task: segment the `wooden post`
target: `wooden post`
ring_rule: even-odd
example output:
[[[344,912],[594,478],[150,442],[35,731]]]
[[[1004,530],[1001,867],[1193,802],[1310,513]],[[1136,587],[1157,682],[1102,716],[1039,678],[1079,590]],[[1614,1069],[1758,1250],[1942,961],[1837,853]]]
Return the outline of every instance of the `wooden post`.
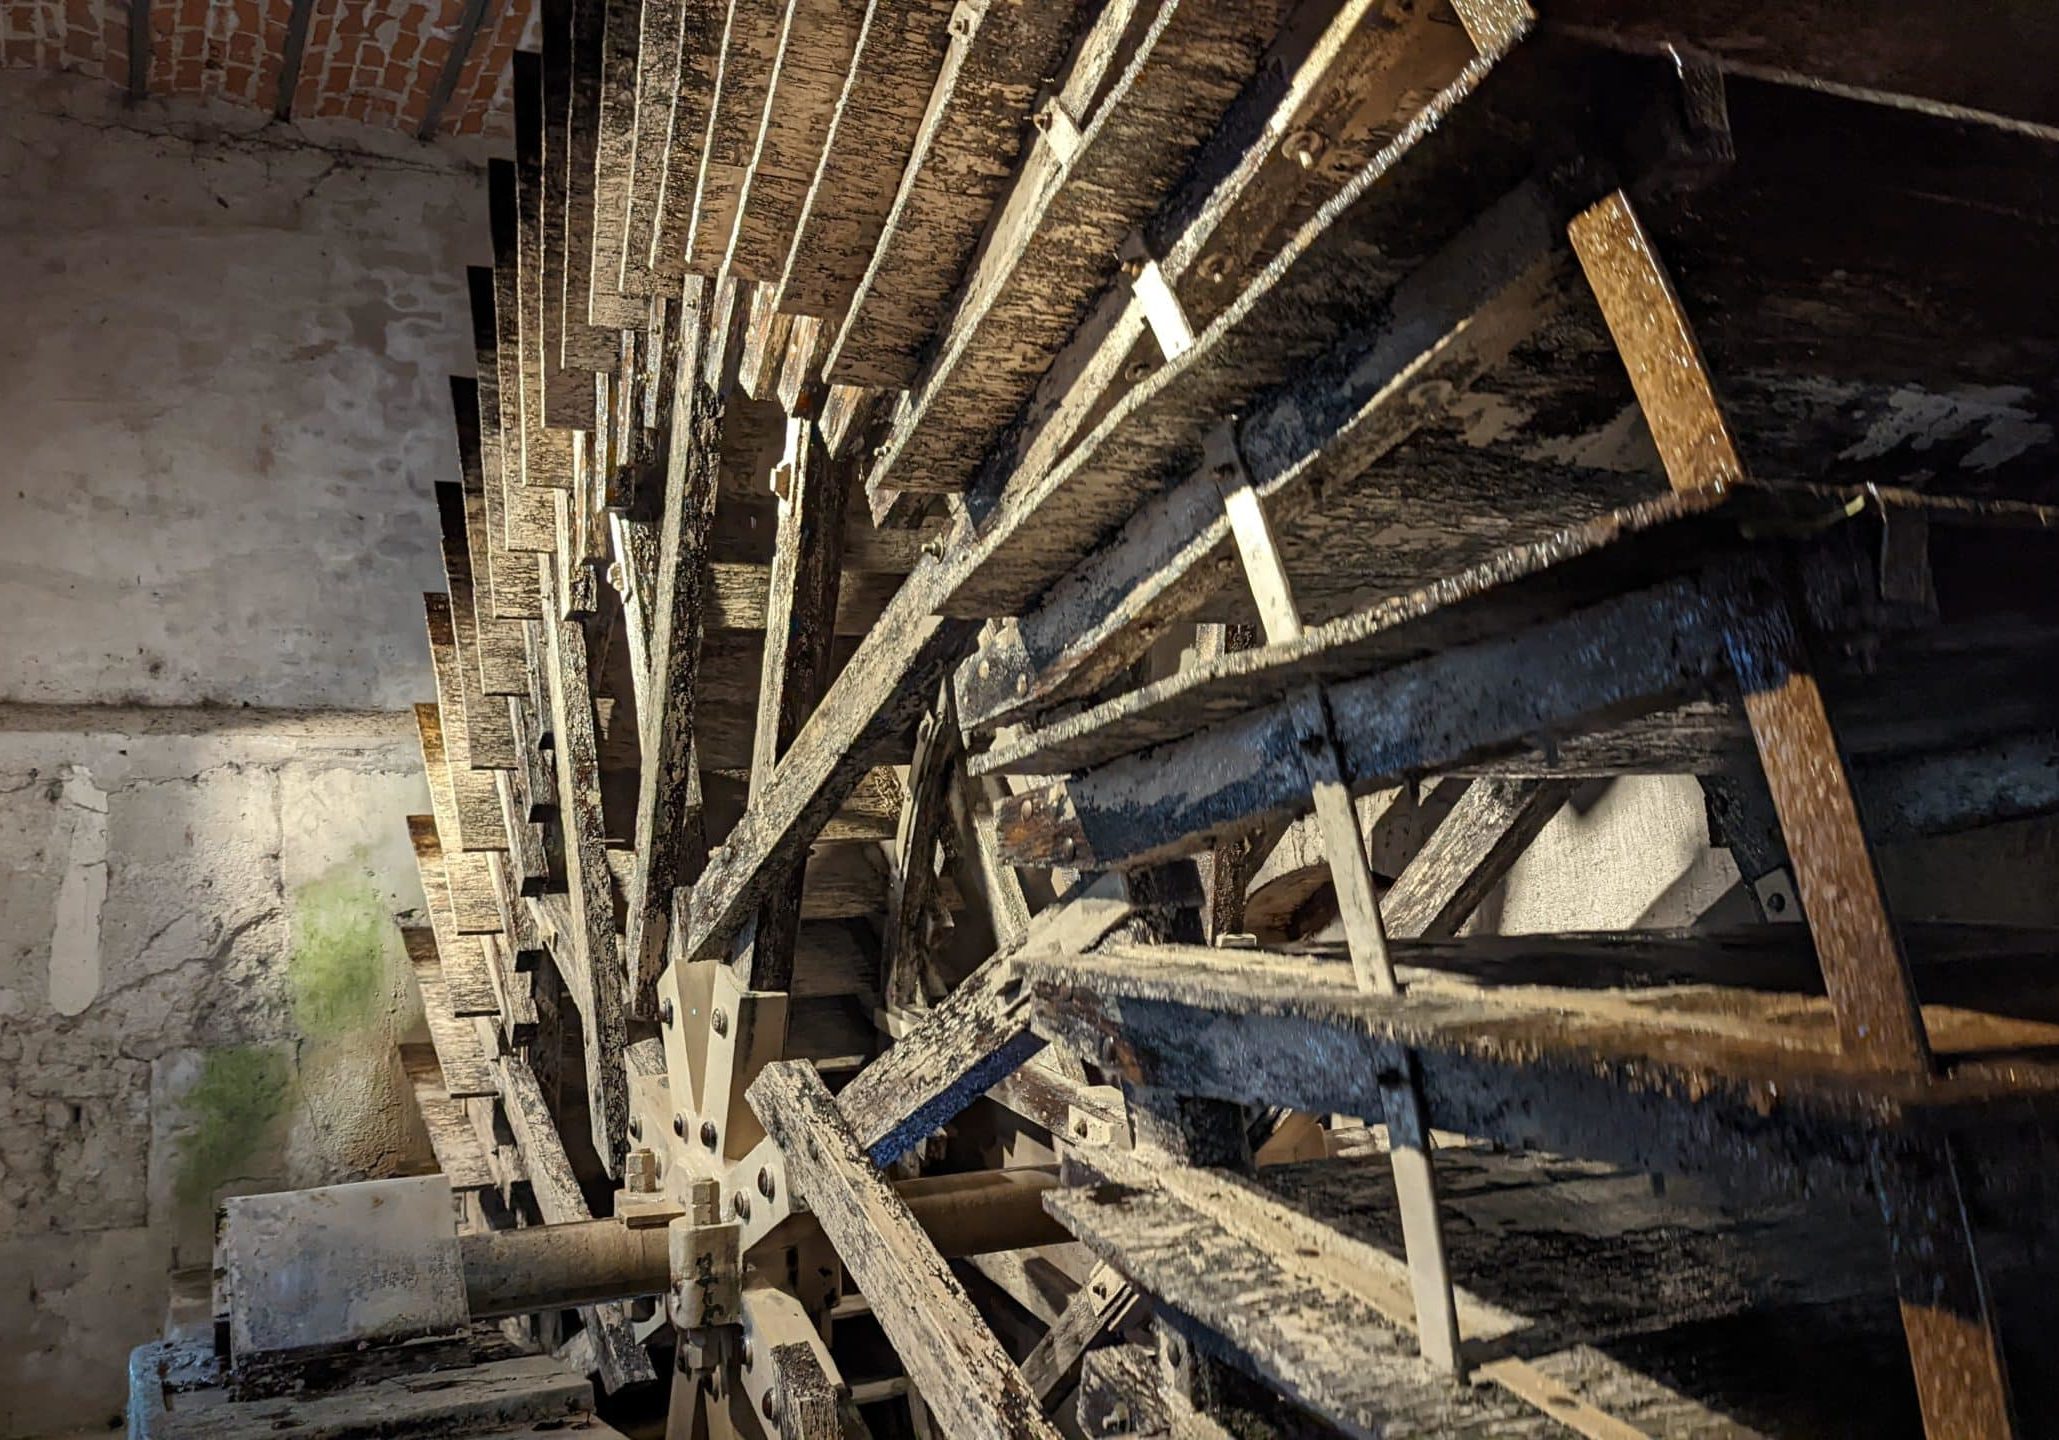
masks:
[[[1776,593],[1739,621],[1727,639],[1731,662],[1744,692],[1744,706],[1794,865],[1796,880],[1845,1049],[1895,1073],[1929,1074],[1933,1061],[1917,997],[1854,796],[1851,777],[1785,599]],[[1995,1313],[1982,1275],[1949,1141],[1937,1138],[1910,1149],[1883,1139],[1876,1143],[1873,1166],[1894,1255],[1896,1282],[1927,1433],[1938,1440],[1998,1440],[2017,1434]],[[1672,485],[1682,492],[1719,491],[1745,476],[1744,466],[1685,311],[1627,196],[1618,190],[1574,219],[1568,232],[1617,345]]]

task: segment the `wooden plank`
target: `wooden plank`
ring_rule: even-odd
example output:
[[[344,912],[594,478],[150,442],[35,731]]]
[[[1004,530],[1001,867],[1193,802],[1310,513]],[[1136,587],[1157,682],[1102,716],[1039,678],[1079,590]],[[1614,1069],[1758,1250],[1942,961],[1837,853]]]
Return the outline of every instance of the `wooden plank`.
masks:
[[[934,566],[912,575],[846,665],[761,792],[759,802],[736,824],[721,854],[712,858],[691,892],[685,959],[720,959],[740,927],[801,862],[809,844],[871,768],[872,758],[882,743],[912,724],[924,700],[957,658],[970,634],[970,622],[940,620],[931,601],[939,572]]]
[[[1564,803],[1573,788],[1568,781],[1475,779],[1386,893],[1380,903],[1390,934],[1401,937],[1435,938],[1453,936]]]
[[[446,1176],[454,1192],[479,1191],[498,1187],[483,1147],[463,1103],[449,1096],[432,1046],[401,1046],[402,1060],[413,1090],[414,1097],[440,1171]],[[409,1055],[410,1051],[427,1051],[427,1056]]]
[[[638,783],[636,865],[627,901],[627,939],[632,1014],[647,1017],[655,1012],[657,978],[665,966],[674,891],[691,881],[705,858],[695,741],[708,532],[714,507],[725,401],[702,374],[699,359],[710,321],[699,307],[699,282],[688,282],[690,314],[681,334],[685,350],[674,395],[650,637],[651,677],[646,688],[656,702],[639,709],[641,764]]]
[[[519,387],[514,291],[516,279],[511,267],[506,278],[509,310],[504,324],[495,288],[501,284],[498,269],[467,268],[477,381],[469,410],[453,382],[462,460],[467,425],[475,426],[479,434],[478,503],[484,509],[480,532],[472,542],[475,577],[482,604],[479,617],[483,632],[491,633],[495,624],[519,638],[519,621],[536,612],[534,566],[526,557],[515,555],[507,537],[520,523],[509,513],[508,488],[521,469]],[[513,170],[506,162],[495,162],[497,179],[488,182],[496,237],[505,223],[512,238]],[[481,677],[495,694],[506,676],[498,672]],[[505,359],[501,350],[500,331],[505,328],[511,338]],[[517,391],[502,397],[503,371]],[[466,468],[467,488],[471,495],[471,470]]]
[[[635,149],[638,139],[642,31],[646,8],[641,0],[603,0],[605,13],[594,162],[592,240],[584,318],[595,327],[643,330],[649,320],[648,287],[630,290],[623,283]]]
[[[521,571],[532,572],[526,593],[534,594],[533,565],[513,562],[493,524],[498,508],[489,509],[489,496],[501,490],[497,394],[487,381],[469,382],[453,376],[452,387],[461,461],[464,542],[480,690],[491,697],[526,693],[526,634],[514,612],[502,617],[501,609],[520,610],[526,602],[525,589],[514,577]],[[468,271],[477,316],[483,303],[485,320],[492,320],[491,272],[472,266]],[[480,375],[491,377],[495,363],[491,343],[479,351]],[[506,571],[499,585],[506,600],[496,597],[494,575]]]
[[[766,629],[772,568],[756,564],[710,563],[707,580],[708,628],[714,630],[762,630]],[[846,573],[837,597],[832,634],[843,636],[863,635],[876,623],[898,586],[900,576],[889,574]]]
[[[422,1001],[424,1016],[444,1079],[446,1093],[453,1099],[496,1096],[499,1091],[471,1024],[455,1017],[450,1005],[434,943],[409,947],[409,959]]]
[[[560,328],[546,322],[544,269],[549,236],[546,214],[549,191],[545,133],[548,103],[544,56],[518,50],[512,71],[516,153],[518,324],[517,339],[523,443],[520,477],[523,486],[569,487],[572,478],[570,436],[553,429],[548,377],[555,369],[556,351],[547,345],[547,337],[558,335]],[[546,23],[566,24],[567,6],[555,0]],[[539,515],[538,520],[540,550],[549,548],[550,525]]]
[[[678,60],[661,164],[662,173],[652,223],[650,262],[655,281],[678,282],[690,272],[691,234],[698,212],[700,179],[706,154],[728,11],[726,0],[682,0]]]
[[[881,944],[886,1004],[893,1008],[925,1002],[924,977],[926,930],[936,889],[937,853],[948,805],[949,784],[959,749],[959,736],[947,686],[936,704],[920,723],[909,769],[906,798],[894,838],[893,865]]]
[[[1245,415],[1236,428],[1253,492],[1270,524],[1287,525],[1316,493],[1333,494],[1426,424],[1564,303],[1566,270],[1558,229],[1564,212],[1541,190],[1514,191],[1393,290],[1387,320],[1369,348],[1354,334],[1331,357],[1306,361],[1263,399],[1248,387],[1272,371],[1246,361],[1235,326],[1214,330],[1198,350],[1167,366],[1158,403],[1125,406],[1052,473],[1051,484],[1100,493],[1102,471],[1111,464],[1127,472],[1160,444],[1181,448],[1208,405],[1189,408],[1177,396],[1179,376]],[[1036,708],[1093,690],[1137,658],[1163,628],[1190,616],[1218,590],[1237,547],[1210,462],[1203,454],[1187,479],[1145,504],[1099,551],[1073,565],[1009,633],[984,647],[962,684],[962,698],[980,728],[1013,721]],[[1000,578],[990,569],[972,587],[1005,605],[1033,582],[1002,592],[987,587]],[[1259,309],[1252,324],[1268,330],[1281,324],[1270,309]],[[1425,495],[1424,512],[1444,508]],[[997,561],[1003,575],[1018,561]]]
[[[828,1089],[806,1062],[779,1062],[764,1068],[749,1090],[750,1102],[787,1159],[787,1182],[798,1186],[930,1408],[950,1435],[968,1440],[1058,1436],[1042,1417],[1039,1402],[1008,1358],[927,1236],[869,1159]]]
[[[1452,649],[1328,688],[1327,699],[1342,783],[1354,794],[1398,782],[1411,773],[1435,773],[1526,736],[1579,727],[1596,717],[1638,714],[1710,688],[1727,673],[1727,614],[1737,603],[1722,582],[1678,581],[1598,605],[1516,635]],[[1137,754],[1107,762],[1063,784],[1003,800],[998,818],[1004,855],[1015,863],[1101,868],[1203,849],[1212,837],[1288,814],[1304,805],[1308,782],[1299,753],[1300,738],[1318,723],[1303,692]],[[1220,661],[1225,669],[1262,665],[1269,647]],[[1609,667],[1581,666],[1568,673],[1563,656],[1606,655]]]
[[[561,397],[564,409],[557,422],[574,428],[591,428],[594,400],[589,376],[612,371],[618,353],[619,335],[587,322],[587,301],[590,291],[601,82],[604,68],[605,0],[570,0],[558,101],[551,102],[553,37],[546,10],[545,34],[547,123],[546,224],[546,341],[563,389],[546,392]],[[548,306],[555,300],[557,322],[553,326]],[[552,159],[549,147],[555,140],[561,147]]]
[[[650,263],[658,206],[664,182],[666,153],[681,76],[681,48],[686,16],[686,0],[643,0],[638,7],[637,66],[634,80],[633,113],[628,176],[622,194],[620,265],[613,281],[624,295],[651,296],[658,290]]]
[[[961,48],[972,31],[995,15],[969,12],[952,32],[954,4],[939,0],[869,0],[820,150],[777,280],[775,302],[779,311],[840,321],[874,251],[924,117],[925,102],[950,49]]]
[[[441,594],[424,594],[426,625],[439,699],[437,721],[451,789],[452,811],[457,827],[454,848],[472,851],[503,851],[508,847],[506,834],[492,777],[471,764],[469,733],[466,726],[462,680],[465,668],[457,652],[449,597]],[[510,751],[498,757],[513,763],[514,757]]]
[[[997,0],[950,31],[949,47],[929,89],[904,81],[897,87],[904,102],[927,98],[904,166],[892,171],[890,204],[880,219],[878,239],[858,255],[858,284],[824,367],[830,379],[854,384],[902,386],[915,377],[920,348],[936,330],[954,287],[1018,165],[1033,97],[1048,75],[1055,73],[1075,26],[1080,7],[1032,0]],[[882,129],[897,117],[890,111],[852,104],[869,137],[875,114]],[[861,161],[865,152],[853,147],[846,162],[833,146],[828,156],[842,181],[859,179],[843,167]],[[832,193],[819,181],[820,203],[842,206],[842,186]],[[855,192],[850,203],[861,225],[870,208],[859,208],[870,193]],[[834,319],[844,311],[824,298],[819,312]],[[799,292],[790,308],[813,314]],[[842,277],[847,261],[822,273]],[[879,81],[897,78],[883,63]],[[839,262],[849,249],[832,250]]]
[[[853,480],[851,465],[831,459],[811,422],[799,418],[790,422],[789,448],[794,457],[782,502],[768,593],[766,636],[751,767],[751,800],[764,797],[781,762],[830,682],[831,639],[841,578],[838,549],[844,531],[845,506]],[[759,910],[748,960],[737,961],[751,988],[780,990],[791,980],[794,940],[803,910],[803,872],[796,870],[783,886],[772,888]]]
[[[686,271],[706,275],[716,275],[729,248],[739,202],[755,149],[778,50],[785,0],[730,0],[719,50],[721,61],[711,94],[706,145],[702,152],[687,249]]]
[[[1543,1145],[1545,1133],[1599,1126],[1579,1142],[1612,1159],[1635,1140],[1633,1125],[1615,1136],[1581,1111],[1581,1093],[1595,1076],[1626,1116],[1654,1106],[1673,1112],[1685,1164],[1718,1162],[1732,1123],[1760,1124],[1767,1140],[1821,1142],[1825,1149],[1806,1160],[1864,1165],[1867,1127],[1976,1125],[2003,1106],[2047,1107],[2059,1069],[2028,1056],[2052,1023],[1997,1013],[1993,974],[2021,961],[1990,960],[1986,982],[1966,959],[1943,959],[1926,974],[1981,1008],[1941,1001],[1926,1007],[1939,1052],[1953,1057],[1948,1076],[1886,1074],[1840,1051],[1832,1006],[1818,995],[1711,983],[1640,983],[1631,963],[1706,970],[1711,951],[1693,936],[1596,936],[1511,938],[1476,952],[1497,958],[1494,985],[1459,978],[1482,941],[1394,941],[1395,956],[1410,982],[1398,998],[1359,992],[1347,967],[1329,959],[1112,944],[1083,959],[1023,961],[1041,1032],[1074,1042],[1096,1064],[1119,1043],[1131,1072],[1184,1094],[1273,1103],[1311,1112],[1380,1113],[1378,1070],[1391,1069],[1401,1048],[1420,1056],[1431,1114],[1462,1132]],[[1620,988],[1522,984],[1526,976],[1561,974],[1582,951]],[[1538,1097],[1521,1115],[1488,1113],[1513,1082]],[[1798,1157],[1769,1160],[1768,1184],[1785,1185]],[[1098,1033],[1110,1005],[1122,1012],[1121,1025]],[[1630,1073],[1640,1077],[1635,1094],[1613,1095]],[[1203,1017],[1241,1017],[1214,1032]],[[1999,941],[1994,954],[2006,957],[2022,942]],[[1750,1149],[1777,1156],[1762,1140]]]
[[[1036,916],[1021,948],[985,962],[930,1011],[881,1058],[859,1074],[841,1094],[838,1103],[875,1165],[889,1166],[1042,1047],[1042,1040],[1029,1033],[1015,963],[1020,956],[1075,954],[1090,949],[1133,912],[1127,886],[1116,877],[1108,877]]]
[[[1521,46],[1476,60],[1433,96],[1216,315],[1184,355],[1157,368],[1074,445],[1070,426],[1061,425],[1021,447],[997,447],[974,488],[972,502],[984,528],[995,529],[1016,507],[1042,507],[1046,492],[1062,483],[1073,492],[1045,524],[999,536],[978,583],[959,598],[983,613],[1018,613],[1087,549],[1109,537],[1136,507],[1136,496],[1160,488],[1198,461],[1202,440],[1226,415],[1254,413],[1275,388],[1344,381],[1321,363],[1328,354],[1340,362],[1384,332],[1397,286],[1471,227],[1470,248],[1505,277],[1523,272],[1509,246],[1534,232],[1519,205],[1504,236],[1480,218],[1531,179],[1538,117],[1557,103],[1558,70]],[[1239,440],[1260,483],[1310,438],[1285,411],[1277,438],[1291,448],[1276,457],[1267,433],[1246,427]],[[1449,313],[1450,298],[1421,294],[1412,297],[1418,323]],[[1410,327],[1415,346],[1383,357],[1390,366],[1420,355],[1436,333]],[[1326,435],[1370,396],[1358,394],[1315,432]],[[1473,284],[1455,255],[1444,271],[1448,283]],[[1235,187],[1203,200],[1234,204]],[[1550,188],[1522,192],[1550,203]],[[1496,291],[1472,291],[1478,304]]]
[[[499,933],[503,925],[488,866],[491,858],[488,854],[462,852],[444,853],[439,845],[437,820],[429,816],[409,816],[408,827],[419,860],[429,852],[445,878],[443,892],[449,897],[455,934],[478,935]]]
[[[1165,7],[1080,139],[1079,146],[1047,185],[1041,175],[1020,183],[1017,213],[999,216],[996,232],[943,324],[934,357],[895,411],[890,438],[868,477],[869,488],[950,491],[965,488],[986,446],[1010,423],[1099,290],[1115,275],[1119,245],[1167,193],[1192,151],[1213,130],[1279,25],[1284,6],[1261,0],[1230,9],[1184,3]]]
[[[499,930],[500,921],[486,867],[488,852],[465,852],[456,846],[457,827],[456,802],[450,786],[450,772],[436,710],[434,705],[415,706],[419,741],[435,817],[428,828],[442,850],[459,933],[486,933]],[[441,839],[448,834],[453,843],[443,848]]]
[[[593,1218],[557,1132],[555,1121],[528,1061],[520,1055],[508,1055],[497,1062],[503,1084],[506,1113],[528,1169],[531,1187],[540,1212],[547,1223],[570,1223]],[[626,1304],[613,1303],[580,1307],[580,1316],[594,1337],[595,1358],[604,1387],[610,1394],[628,1385],[652,1381],[657,1375],[644,1348],[636,1340]]]
[[[723,262],[731,273],[750,280],[776,282],[782,274],[851,62],[868,6],[855,0],[786,0],[774,59],[750,162],[737,200],[736,219]]]
[[[541,614],[535,553],[551,549],[555,541],[553,518],[546,491],[529,483],[534,382],[527,378],[522,347],[524,283],[517,171],[508,161],[489,163],[489,210],[495,259],[492,275],[493,356],[501,443],[498,483],[489,486],[487,498],[492,543],[506,563],[496,566],[492,574],[496,612],[511,619],[534,619]],[[477,335],[486,299],[475,291],[474,318]],[[540,481],[543,456],[536,454]]]
[[[459,1019],[498,1015],[501,1006],[486,970],[482,937],[458,935],[450,926],[448,912],[434,906],[431,927],[401,926],[402,941],[411,957],[426,953],[440,964],[446,1002],[452,1014]]]
[[[523,633],[514,626],[512,649],[508,633],[496,625],[494,669],[504,688],[499,694],[489,695],[483,682],[483,652],[470,551],[466,486],[440,481],[434,486],[442,532],[442,548],[454,649],[457,660],[469,763],[474,770],[515,768],[515,740],[503,696],[525,689]]]
[[[626,1042],[624,976],[617,948],[612,887],[604,856],[598,760],[586,633],[576,620],[543,621],[564,863],[572,922],[567,944],[552,951],[580,1006],[594,1147],[607,1173],[616,1175],[627,1144],[628,1099],[621,1053]],[[555,611],[555,585],[545,584],[546,613]]]
[[[1046,1335],[1022,1362],[1023,1377],[1042,1403],[1049,1404],[1073,1375],[1087,1347],[1107,1331],[1120,1329],[1125,1319],[1142,1301],[1115,1269],[1101,1264],[1065,1305]]]

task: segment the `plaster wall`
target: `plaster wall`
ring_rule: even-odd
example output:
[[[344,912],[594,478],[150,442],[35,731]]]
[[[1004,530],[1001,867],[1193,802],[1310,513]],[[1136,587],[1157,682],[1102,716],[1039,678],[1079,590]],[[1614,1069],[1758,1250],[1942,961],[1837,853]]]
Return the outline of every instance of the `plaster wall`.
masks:
[[[484,257],[478,172],[426,148],[386,157],[197,110],[127,110],[92,87],[12,74],[0,77],[0,604],[7,626],[0,647],[0,1437],[103,1428],[120,1418],[127,1350],[161,1331],[170,1271],[208,1264],[213,1210],[226,1195],[426,1169],[428,1153],[392,1044],[420,1020],[394,917],[419,916],[422,903],[402,816],[428,809],[407,703],[431,693],[419,594],[442,586],[431,484],[456,472],[446,377],[470,371],[462,265]]]

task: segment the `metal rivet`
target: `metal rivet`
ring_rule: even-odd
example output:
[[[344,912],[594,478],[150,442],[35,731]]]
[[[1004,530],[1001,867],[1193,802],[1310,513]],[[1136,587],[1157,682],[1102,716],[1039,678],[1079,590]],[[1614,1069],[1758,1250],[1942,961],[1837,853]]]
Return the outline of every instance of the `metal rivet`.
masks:
[[[748,1195],[739,1189],[732,1197],[732,1210],[736,1219],[747,1221],[750,1217],[751,1207]]]
[[[774,1180],[768,1167],[761,1167],[757,1176],[757,1187],[761,1195],[768,1199],[772,1199],[775,1194]]]
[[[659,1013],[662,1025],[671,1026],[675,1019],[675,1007],[671,998],[667,997],[661,1000]]]
[[[717,1006],[711,1013],[711,1025],[715,1034],[719,1036],[726,1036],[728,1028],[728,1018],[725,1011]]]
[[[683,1114],[676,1112],[672,1118],[672,1127],[675,1135],[683,1138],[686,1132],[686,1120]]]
[[[777,1408],[773,1394],[769,1391],[764,1395],[761,1405],[761,1412],[769,1423],[777,1420]]]
[[[632,1116],[628,1123],[628,1131],[631,1137],[638,1140],[642,1139],[643,1130],[640,1119]]]
[[[752,1368],[754,1363],[754,1352],[750,1338],[746,1336],[743,1340],[741,1346],[741,1362],[744,1369],[748,1370]]]
[[[717,1146],[719,1133],[714,1121],[704,1121],[700,1128],[700,1138],[704,1146],[712,1150]]]

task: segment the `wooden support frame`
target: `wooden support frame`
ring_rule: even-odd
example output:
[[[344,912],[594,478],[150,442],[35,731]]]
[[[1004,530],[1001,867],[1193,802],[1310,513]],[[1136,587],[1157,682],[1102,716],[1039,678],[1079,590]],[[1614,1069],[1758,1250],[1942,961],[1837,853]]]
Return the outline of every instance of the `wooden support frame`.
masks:
[[[873,1164],[838,1105],[811,1067],[797,1061],[769,1065],[751,1086],[749,1099],[786,1159],[786,1184],[798,1187],[946,1433],[969,1440],[1054,1440],[1059,1432],[1042,1418],[1038,1398],[1000,1347],[931,1242]]]
[[[1889,1072],[1927,1076],[1934,1063],[1913,982],[1859,813],[1850,775],[1788,607],[1776,601],[1727,637],[1746,711],[1793,860],[1796,880],[1847,1051]],[[1919,1160],[1896,1150],[1882,1151],[1875,1169],[1895,1257],[1897,1282],[1927,1430],[1932,1436],[2005,1437],[2018,1433],[1993,1304],[1983,1279],[1949,1144],[1941,1141]],[[1575,219],[1568,232],[1611,331],[1672,484],[1680,492],[1719,493],[1743,478],[1746,471],[1685,310],[1627,195],[1617,191]]]

